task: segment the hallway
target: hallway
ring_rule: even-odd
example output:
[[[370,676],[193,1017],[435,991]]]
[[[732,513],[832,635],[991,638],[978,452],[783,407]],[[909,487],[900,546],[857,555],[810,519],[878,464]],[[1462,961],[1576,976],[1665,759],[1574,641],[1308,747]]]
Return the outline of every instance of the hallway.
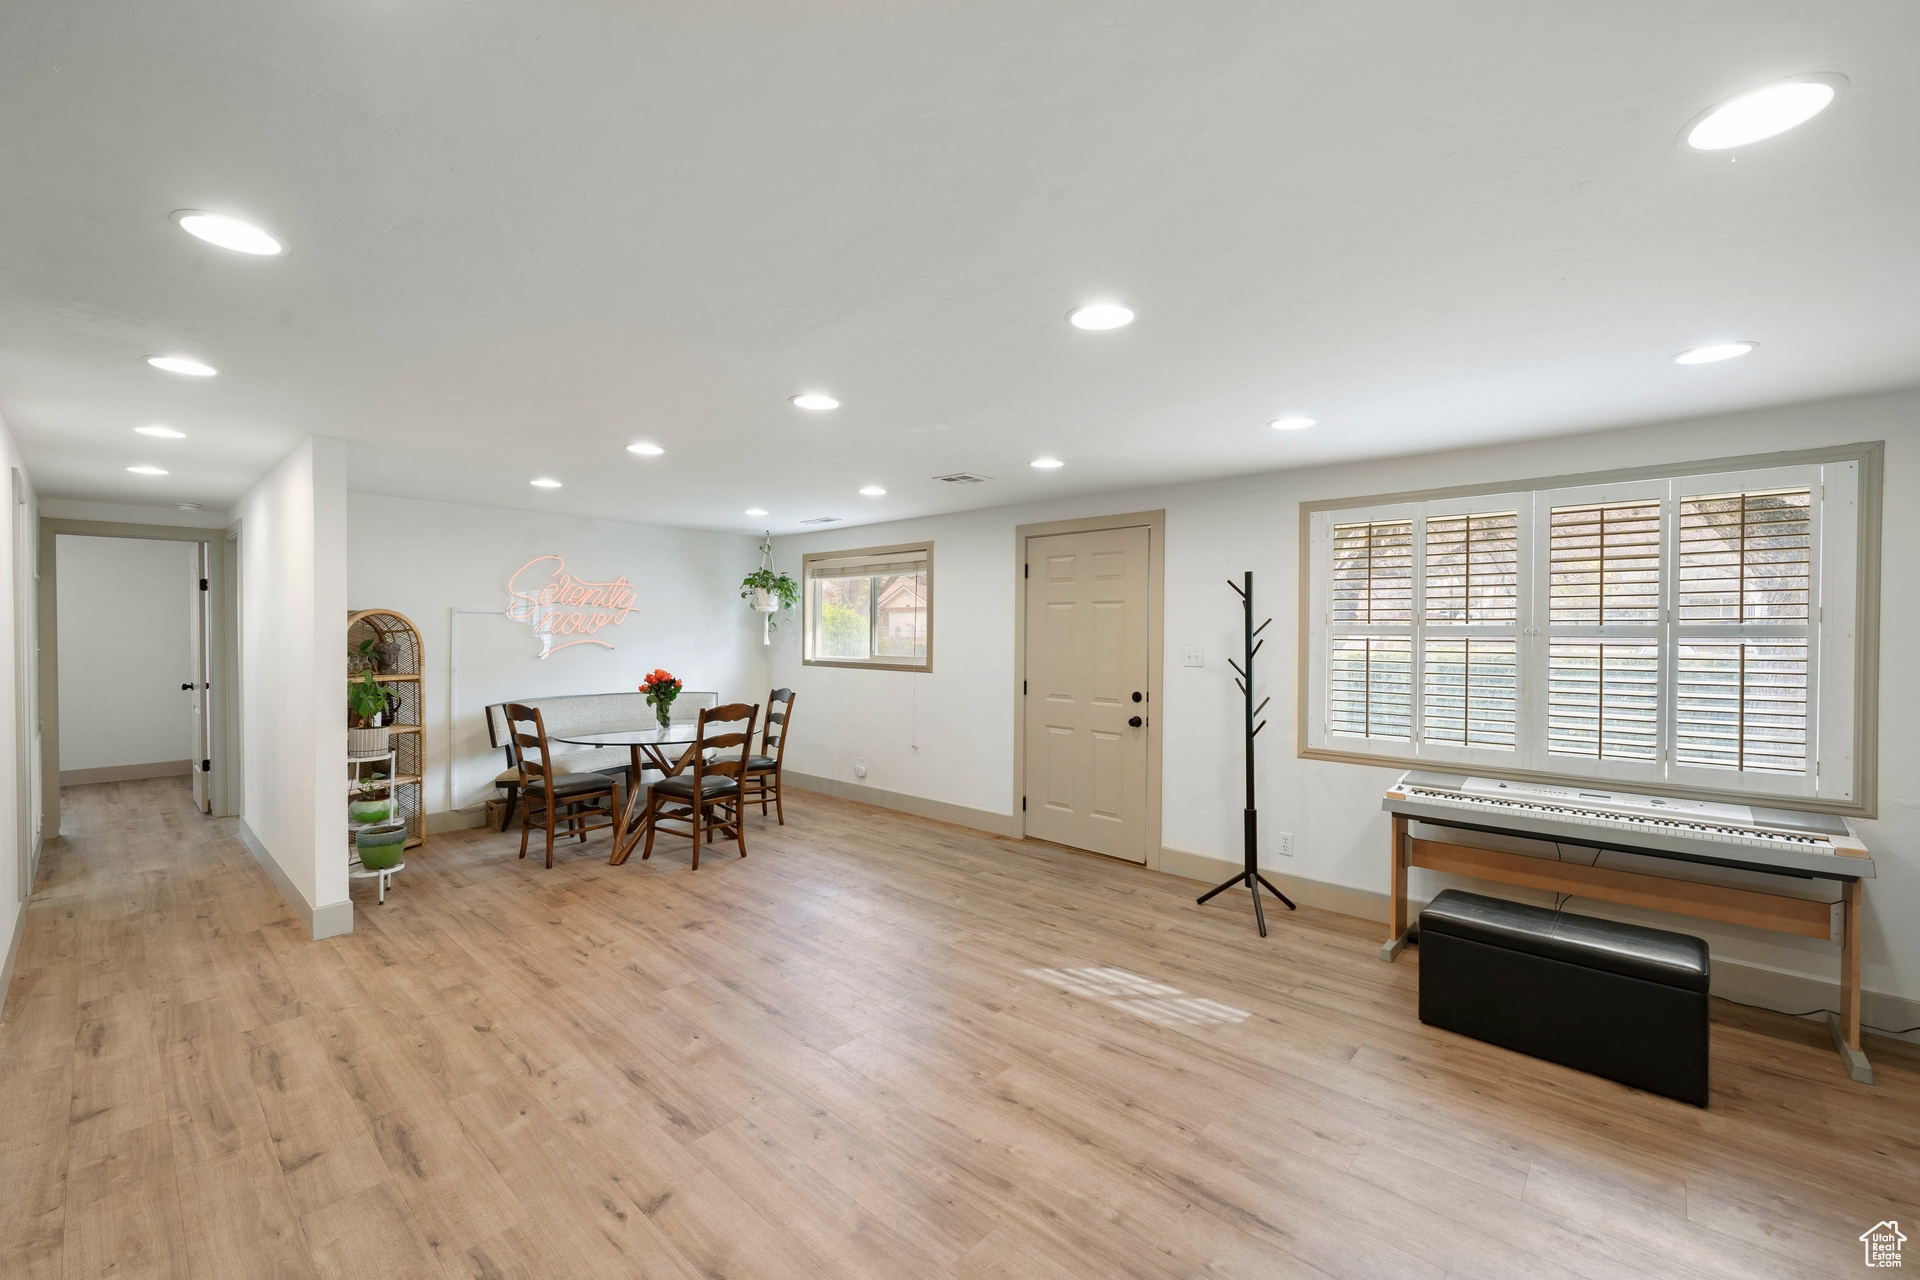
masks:
[[[0,1039],[9,1102],[0,1158],[0,1272],[8,1276],[341,1277],[1031,1277],[1320,1276],[1800,1276],[1829,1273],[1838,1246],[1879,1218],[1920,1216],[1889,1190],[1920,1185],[1920,1053],[1876,1040],[1877,1088],[1846,1082],[1818,1025],[1715,1003],[1713,1109],[1707,1113],[1422,1027],[1411,1017],[1416,965],[1380,965],[1374,925],[1306,909],[1259,942],[1242,903],[1196,910],[1187,880],[796,792],[785,828],[750,822],[748,862],[717,857],[690,874],[683,842],[666,840],[652,862],[607,868],[604,839],[563,855],[552,872],[513,857],[514,838],[477,829],[439,836],[380,908],[362,894],[355,934],[309,943],[226,822],[201,818],[174,779],[70,788],[67,839],[47,853]]]

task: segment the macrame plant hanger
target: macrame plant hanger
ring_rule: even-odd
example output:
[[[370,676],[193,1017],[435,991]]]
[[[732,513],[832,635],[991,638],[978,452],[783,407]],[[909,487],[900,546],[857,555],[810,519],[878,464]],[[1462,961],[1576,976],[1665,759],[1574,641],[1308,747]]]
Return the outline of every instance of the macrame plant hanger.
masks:
[[[762,562],[760,569],[772,573],[774,566],[770,529],[764,534],[761,546]],[[778,607],[778,596],[769,598],[775,609],[763,610],[763,645],[771,646],[771,622],[774,612]]]
[[[1236,683],[1243,693],[1245,704],[1245,806],[1243,812],[1244,870],[1200,897],[1197,902],[1203,904],[1229,888],[1242,885],[1251,890],[1260,936],[1268,936],[1260,899],[1261,885],[1290,910],[1296,909],[1294,903],[1263,878],[1258,869],[1257,819],[1255,785],[1255,735],[1266,725],[1264,719],[1256,725],[1255,719],[1271,699],[1263,699],[1256,707],[1253,685],[1254,654],[1265,642],[1256,638],[1272,622],[1271,617],[1256,628],[1253,623],[1253,575],[1249,570],[1244,577],[1245,589],[1229,580],[1228,584],[1242,599],[1245,618],[1243,664],[1228,660],[1237,673]]]

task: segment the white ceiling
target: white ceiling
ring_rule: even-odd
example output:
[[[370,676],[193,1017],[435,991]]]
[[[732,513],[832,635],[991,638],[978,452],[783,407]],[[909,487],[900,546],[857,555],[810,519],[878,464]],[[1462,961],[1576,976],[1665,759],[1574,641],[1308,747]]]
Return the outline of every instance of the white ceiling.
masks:
[[[114,500],[229,502],[308,433],[363,442],[353,489],[741,530],[827,515],[865,521],[1045,496],[1538,435],[1920,383],[1919,6],[1898,2],[1321,3],[1028,0],[481,4],[443,0],[9,0],[0,24],[0,406],[43,493]],[[1680,126],[1733,91],[1808,70],[1843,72],[1851,89],[1811,124],[1728,158],[1676,147]],[[246,214],[289,242],[284,258],[245,258],[188,239],[167,218],[180,207]],[[1131,329],[1093,335],[1063,322],[1071,305],[1104,295],[1139,308]],[[1680,369],[1673,352],[1726,337],[1763,344],[1742,361]],[[201,355],[224,376],[192,381],[148,369],[144,356]],[[802,389],[831,390],[845,407],[813,416],[786,403]],[[1321,427],[1282,435],[1263,425],[1283,411],[1315,415]],[[929,479],[962,468],[995,478],[963,489]],[[173,443],[131,433],[154,421],[189,433]],[[668,448],[652,461],[622,451],[637,438]],[[1044,474],[1026,464],[1045,451],[1069,464]],[[126,474],[137,461],[171,469],[161,480]]]

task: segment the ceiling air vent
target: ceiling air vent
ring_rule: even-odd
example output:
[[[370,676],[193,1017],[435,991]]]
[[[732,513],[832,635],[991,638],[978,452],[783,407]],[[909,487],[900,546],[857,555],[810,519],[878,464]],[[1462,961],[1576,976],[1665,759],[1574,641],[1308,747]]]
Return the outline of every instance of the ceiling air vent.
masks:
[[[824,525],[841,522],[839,517],[819,517],[800,521],[799,523],[803,525]]]
[[[977,484],[991,479],[991,477],[964,471],[933,477],[937,481],[953,484]]]

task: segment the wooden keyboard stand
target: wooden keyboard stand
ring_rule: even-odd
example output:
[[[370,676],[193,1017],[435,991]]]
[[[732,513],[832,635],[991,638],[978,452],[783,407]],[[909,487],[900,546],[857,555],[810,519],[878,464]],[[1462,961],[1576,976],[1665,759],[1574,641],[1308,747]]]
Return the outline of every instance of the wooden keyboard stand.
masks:
[[[1408,871],[1411,866],[1484,880],[1834,941],[1841,947],[1840,1012],[1827,1014],[1828,1027],[1850,1079],[1872,1085],[1873,1068],[1861,1049],[1861,880],[1837,879],[1843,894],[1841,902],[1830,904],[1757,890],[1673,879],[1646,873],[1594,867],[1411,837],[1409,817],[1392,813],[1389,931],[1380,958],[1391,963],[1408,942]],[[1428,825],[1448,825],[1421,818]]]

